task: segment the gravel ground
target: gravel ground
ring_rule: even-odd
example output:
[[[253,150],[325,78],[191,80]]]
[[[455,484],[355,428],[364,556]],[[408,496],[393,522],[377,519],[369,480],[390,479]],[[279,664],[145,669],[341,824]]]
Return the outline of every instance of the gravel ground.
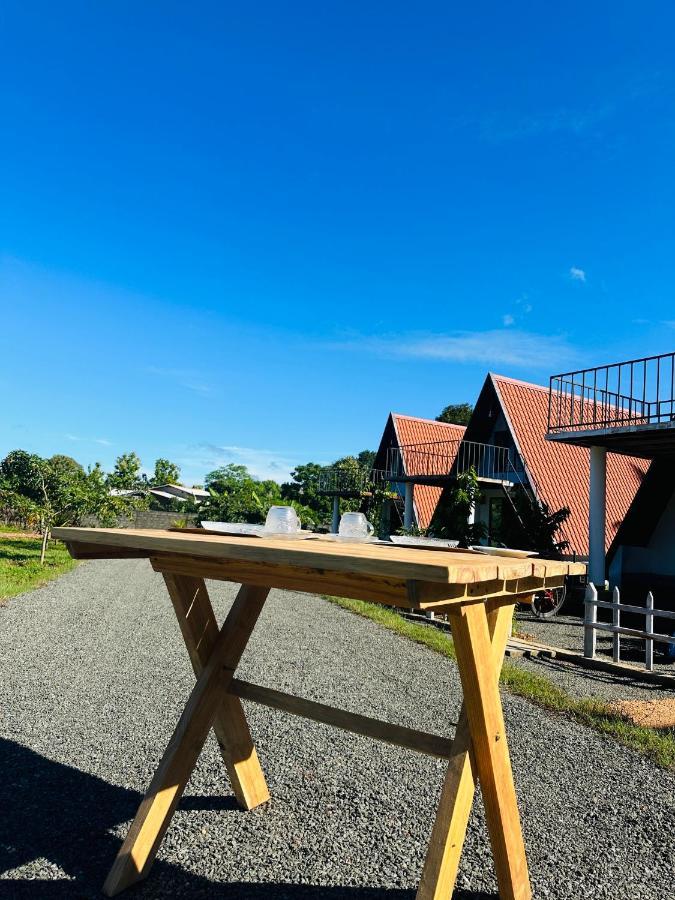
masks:
[[[0,897],[95,898],[192,686],[193,677],[161,579],[141,560],[88,562],[60,580],[0,607]],[[249,814],[235,809],[214,741],[210,738],[148,880],[133,891],[136,898],[327,898],[331,900],[413,900],[443,774],[441,762],[248,704],[249,719],[274,800]],[[535,898],[661,898],[667,892],[675,862],[673,843],[675,778],[612,741],[507,694],[505,711]],[[273,591],[242,662],[241,677],[408,725],[450,734],[461,694],[456,669],[450,661],[313,596]],[[481,804],[476,804],[454,898],[481,900],[497,895]],[[211,585],[218,614],[222,616],[233,596],[230,585]]]

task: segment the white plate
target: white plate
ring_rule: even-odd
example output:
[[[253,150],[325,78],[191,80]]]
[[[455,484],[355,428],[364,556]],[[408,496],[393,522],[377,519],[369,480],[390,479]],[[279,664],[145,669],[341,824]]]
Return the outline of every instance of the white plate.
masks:
[[[506,548],[489,546],[473,545],[469,549],[487,555],[493,555],[497,556],[522,559],[530,557],[537,556],[537,552],[510,548]]]
[[[268,538],[276,540],[303,540],[317,536],[314,533],[309,531],[303,531],[288,533],[283,533],[265,532],[265,525],[259,524],[215,522],[204,521],[200,523],[204,531],[208,533],[220,534],[232,536],[243,536],[261,538]]]
[[[239,523],[234,523],[210,521],[201,521],[202,528],[207,531],[235,536],[243,536],[241,535],[263,537],[264,525],[259,524]]]
[[[420,536],[392,535],[389,540],[394,544],[400,546],[414,548],[441,549],[455,549],[458,545],[458,540],[450,540]]]
[[[380,540],[373,536],[360,537],[356,536],[344,536],[339,534],[329,533],[319,536],[322,540],[338,542],[353,543],[376,543]]]

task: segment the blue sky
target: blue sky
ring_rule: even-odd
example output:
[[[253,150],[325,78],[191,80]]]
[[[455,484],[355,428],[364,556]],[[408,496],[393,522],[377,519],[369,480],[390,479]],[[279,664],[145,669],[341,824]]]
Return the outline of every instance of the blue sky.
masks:
[[[675,10],[670,3],[363,4],[75,3],[9,2],[0,11],[0,456],[16,447],[112,465],[117,454],[134,448],[148,469],[160,454],[178,461],[189,483],[226,461],[244,462],[260,476],[282,479],[297,461],[324,461],[376,445],[389,410],[432,417],[448,402],[473,401],[488,369],[539,383],[558,370],[675,349],[675,59],[672,52]]]

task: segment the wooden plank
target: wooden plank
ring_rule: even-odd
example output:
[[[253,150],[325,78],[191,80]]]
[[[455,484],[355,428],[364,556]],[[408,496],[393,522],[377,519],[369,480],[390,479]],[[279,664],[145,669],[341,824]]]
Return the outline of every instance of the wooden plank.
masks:
[[[231,694],[224,694],[214,720],[214,729],[221,753],[236,799],[241,807],[249,810],[269,800],[270,796],[240,700]],[[218,627],[206,587],[202,578],[169,573],[165,573],[164,578],[196,676],[200,675],[210,656],[218,637]]]
[[[464,700],[471,736],[476,771],[480,780],[488,828],[490,836],[500,897],[504,900],[530,900],[532,895],[508,748],[485,606],[481,603],[465,604],[450,616],[451,627],[464,694]]]
[[[243,681],[234,678],[228,690],[238,697],[347,731],[406,748],[414,751],[441,758],[449,758],[453,744],[451,739],[405,727],[346,711],[269,688]]]
[[[319,540],[305,540],[291,541],[274,539],[243,538],[205,534],[201,536],[163,530],[60,528],[54,530],[54,536],[69,543],[93,543],[117,549],[121,547],[153,551],[153,555],[165,553],[224,559],[238,559],[244,561],[351,572],[393,579],[468,584],[496,579],[513,579],[531,576],[535,573],[532,559],[517,560],[491,556],[426,550],[421,551],[390,545],[328,542]],[[536,560],[537,574],[541,576],[560,574],[584,573],[586,566],[553,560]]]
[[[171,555],[151,556],[151,565],[157,572],[182,574],[211,579],[251,584],[318,594],[325,594],[364,600],[405,608],[413,608],[422,610],[439,609],[462,602],[468,598],[527,597],[535,590],[560,584],[562,575],[547,579],[530,577],[505,581],[496,580],[469,585],[409,581],[405,582],[345,572],[336,572],[293,566],[198,558],[184,555]]]
[[[148,558],[151,551],[139,548],[115,547],[105,547],[100,544],[88,543],[77,541],[66,542],[66,547],[72,558],[82,560],[91,559],[114,558]]]
[[[207,664],[203,669],[156,772],[103,887],[104,894],[111,897],[147,876],[172,816],[188,781],[216,715],[223,694],[227,689],[265,601],[268,591],[264,589],[242,586],[217,638]]]
[[[319,569],[310,569],[298,566],[283,566],[270,563],[260,563],[198,558],[182,555],[151,556],[151,564],[156,571],[164,573],[183,573],[210,579],[250,584],[317,594],[326,594],[349,597],[401,607],[411,607],[406,583],[395,579],[379,578],[347,572],[329,572]],[[444,592],[463,597],[466,589],[453,585],[446,585]]]
[[[416,900],[449,900],[453,893],[460,859],[474,797],[477,777],[466,708],[463,703],[436,817],[432,831]],[[495,672],[500,672],[511,623],[514,606],[491,604],[488,613],[488,621]]]

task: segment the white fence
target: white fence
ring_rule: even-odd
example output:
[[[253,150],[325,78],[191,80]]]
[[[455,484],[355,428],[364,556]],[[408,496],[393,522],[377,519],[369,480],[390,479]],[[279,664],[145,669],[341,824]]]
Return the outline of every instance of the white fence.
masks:
[[[647,670],[653,671],[653,643],[675,644],[675,637],[654,632],[654,617],[675,620],[675,611],[654,610],[654,599],[651,591],[647,595],[645,608],[621,603],[619,589],[614,587],[612,602],[598,600],[596,588],[590,582],[586,589],[584,627],[584,656],[593,659],[596,655],[596,638],[598,630],[613,634],[613,660],[619,663],[621,656],[621,635],[645,640],[645,665]],[[622,627],[621,622],[621,612],[637,614],[645,617],[645,630]],[[597,621],[597,608],[612,610],[612,624]]]

